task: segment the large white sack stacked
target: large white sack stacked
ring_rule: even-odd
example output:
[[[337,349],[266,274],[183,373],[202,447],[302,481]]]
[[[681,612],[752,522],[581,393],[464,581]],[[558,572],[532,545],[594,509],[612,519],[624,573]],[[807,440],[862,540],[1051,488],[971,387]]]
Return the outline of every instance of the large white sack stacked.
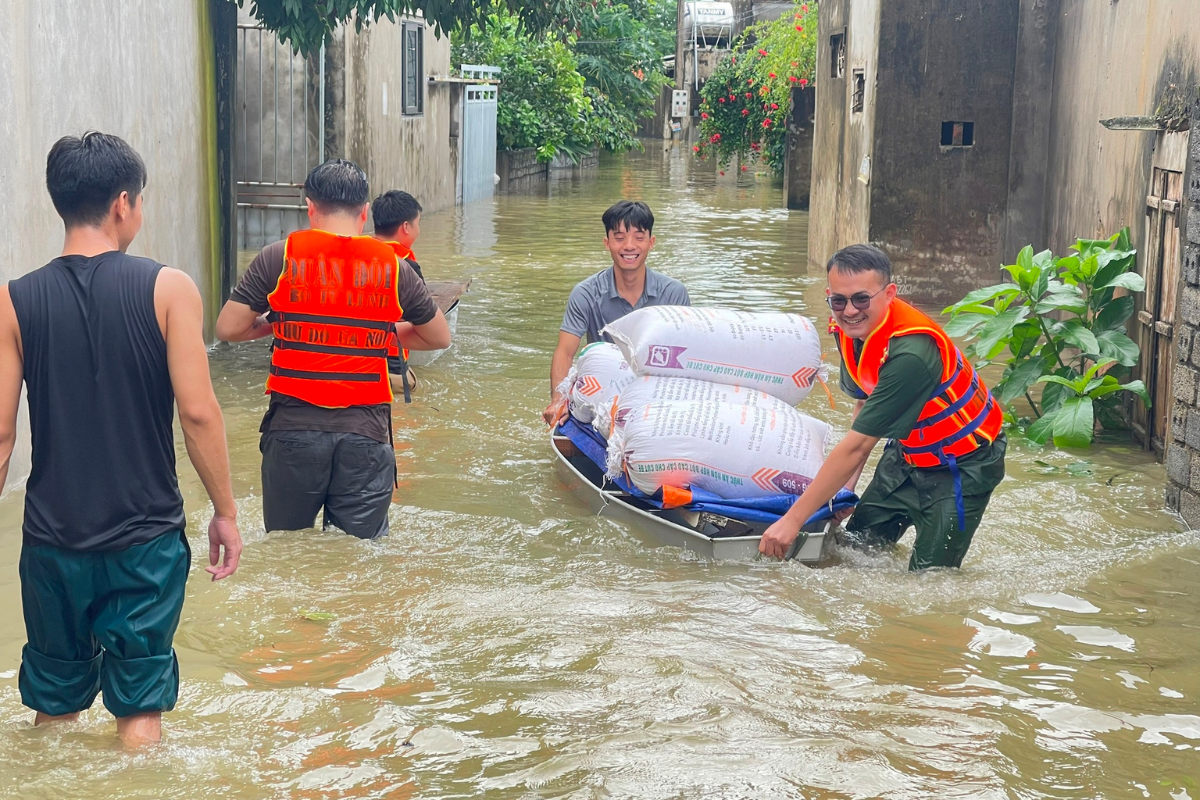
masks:
[[[609,407],[620,390],[636,377],[619,348],[608,342],[595,342],[585,347],[580,353],[559,390],[567,395],[571,415],[584,424],[593,422],[597,409]]]
[[[784,401],[756,389],[678,377],[663,377],[648,375],[635,378],[624,386],[610,405],[597,408],[593,426],[598,433],[607,438],[623,429],[625,421],[644,406],[657,401],[682,402],[721,402],[739,406],[776,407],[790,408]]]
[[[822,362],[819,335],[813,323],[802,315],[779,312],[753,312],[681,306],[653,306],[639,309],[606,326],[603,331],[612,337],[638,375],[683,377],[761,390],[793,406],[804,399],[818,380],[825,381],[828,369]]]
[[[758,497],[777,494],[802,494],[824,462],[829,426],[782,403],[770,406],[737,405],[718,401],[694,402],[657,401],[644,405],[626,420],[623,429],[609,440],[608,473],[612,478],[624,472],[638,489],[650,494],[662,487],[698,487],[725,498]]]

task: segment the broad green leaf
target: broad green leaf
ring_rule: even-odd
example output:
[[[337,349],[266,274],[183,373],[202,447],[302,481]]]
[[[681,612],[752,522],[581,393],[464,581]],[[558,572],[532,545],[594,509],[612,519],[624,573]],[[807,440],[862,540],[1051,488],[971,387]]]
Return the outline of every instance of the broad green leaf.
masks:
[[[1014,327],[1008,345],[1011,352],[1018,359],[1024,358],[1030,355],[1042,337],[1042,330],[1039,324],[1033,321],[1027,321]]]
[[[1099,354],[1116,361],[1123,366],[1131,367],[1137,364],[1140,353],[1137,344],[1125,334],[1118,330],[1102,330],[1096,337],[1099,347]]]
[[[1055,260],[1053,253],[1048,248],[1034,255],[1032,259],[1032,264],[1040,270],[1044,270],[1054,266]]]
[[[1007,310],[991,319],[980,329],[976,346],[976,352],[985,356],[991,353],[998,344],[1007,339],[1014,327],[1025,319],[1029,313],[1029,309],[1026,305]]]
[[[1116,249],[1127,251],[1133,250],[1130,235],[1130,230],[1127,225],[1119,231],[1114,238],[1113,245]]]
[[[1152,402],[1143,382],[1140,380],[1136,380],[1119,386],[1121,389],[1129,391],[1141,397],[1147,408],[1151,406]]]
[[[1082,386],[1078,381],[1073,380],[1057,375],[1043,375],[1035,381],[1038,383],[1051,383],[1060,385],[1068,388],[1073,392],[1078,393]]]
[[[1062,325],[1059,335],[1069,344],[1077,348],[1086,354],[1099,354],[1099,345],[1094,334],[1090,330],[1077,320],[1069,320]]]
[[[1078,273],[1084,281],[1089,281],[1094,277],[1099,266],[1098,254],[1092,254],[1082,260],[1079,266]]]
[[[1094,321],[1094,329],[1100,331],[1121,329],[1133,314],[1135,309],[1135,298],[1129,295],[1114,298],[1103,307],[1097,315]]]
[[[1059,413],[1055,411],[1046,414],[1030,425],[1026,433],[1026,437],[1037,444],[1045,444],[1052,436],[1054,424]]]
[[[1002,404],[1007,404],[1024,395],[1028,388],[1042,376],[1046,368],[1044,359],[1036,357],[1021,362],[1014,366],[996,387],[996,395]]]
[[[1074,397],[1066,400],[1056,416],[1053,426],[1053,442],[1058,447],[1086,447],[1091,443],[1094,433],[1094,413],[1091,397]]]
[[[1115,359],[1109,358],[1099,358],[1086,372],[1077,383],[1078,386],[1082,386],[1093,378],[1101,368],[1108,364],[1113,363]]]
[[[1083,297],[1082,292],[1075,286],[1066,286],[1061,291],[1045,295],[1037,304],[1034,309],[1035,314],[1042,315],[1057,310],[1066,310],[1075,314],[1081,315],[1087,312],[1087,304]]]
[[[943,326],[943,330],[952,338],[968,337],[976,327],[994,317],[977,312],[959,313]]]
[[[1012,283],[1003,283],[970,292],[957,303],[945,309],[943,313],[953,313],[973,305],[990,301],[1003,294],[1019,292],[1019,287]]]
[[[1058,410],[1066,398],[1073,396],[1072,390],[1066,386],[1055,383],[1047,383],[1043,389],[1041,397],[1041,409],[1044,414]]]
[[[1090,395],[1098,387],[1104,383],[1104,378],[1092,378],[1079,394],[1086,395]]]
[[[1133,272],[1125,272],[1114,277],[1112,281],[1105,288],[1123,288],[1135,293],[1144,291],[1145,287],[1145,282],[1143,277]]]
[[[1110,286],[1112,281],[1120,275],[1131,272],[1136,265],[1135,253],[1131,251],[1108,251],[1100,255],[1099,260],[1101,265],[1097,272],[1092,285],[1094,291]]]

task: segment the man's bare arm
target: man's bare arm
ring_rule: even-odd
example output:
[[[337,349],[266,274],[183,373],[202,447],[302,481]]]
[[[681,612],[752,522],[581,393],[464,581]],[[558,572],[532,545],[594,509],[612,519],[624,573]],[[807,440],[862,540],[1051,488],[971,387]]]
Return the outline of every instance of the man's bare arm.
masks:
[[[409,322],[402,321],[396,324],[397,334],[402,348],[421,351],[432,350],[440,350],[450,347],[452,337],[448,322],[440,309],[430,321],[421,325],[415,325]]]
[[[163,267],[155,285],[155,305],[167,344],[168,367],[188,454],[214,506],[214,517],[209,526],[210,566],[206,568],[216,581],[227,577],[237,569],[242,544],[236,521],[237,511],[233,496],[223,416],[211,384],[207,352],[203,337],[203,306],[197,287],[187,275],[177,270]]]
[[[558,343],[552,358],[550,376],[551,402],[543,412],[543,418],[547,424],[553,426],[566,412],[565,396],[557,390],[559,386],[567,376],[581,341],[581,337],[560,330]]]
[[[0,286],[0,489],[5,488],[16,437],[17,415],[23,378],[23,360],[20,345],[20,333],[8,286]]]
[[[247,304],[231,299],[226,302],[218,317],[215,328],[215,333],[218,339],[228,342],[239,342],[257,339],[272,334],[272,329],[263,316],[257,313]]]

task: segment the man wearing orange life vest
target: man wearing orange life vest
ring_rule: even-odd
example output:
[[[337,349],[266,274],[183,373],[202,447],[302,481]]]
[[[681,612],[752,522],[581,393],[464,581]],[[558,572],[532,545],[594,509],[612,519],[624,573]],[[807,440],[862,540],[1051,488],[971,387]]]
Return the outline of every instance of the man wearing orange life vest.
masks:
[[[404,348],[441,349],[450,345],[449,327],[416,273],[385,243],[361,234],[368,215],[367,176],[354,163],[337,158],[315,167],[308,175],[304,187],[311,229],[291,234],[286,241],[267,246],[252,263],[220,313],[215,330],[219,339],[234,342],[274,335],[267,389],[271,401],[261,427],[264,526],[268,531],[312,528],[318,511],[324,510],[324,522],[362,539],[385,535],[396,467],[390,434],[392,393],[386,359],[388,335],[395,329]]]
[[[842,360],[842,389],[858,399],[851,430],[832,452],[810,486],[784,517],[765,531],[759,550],[770,556],[785,557],[802,523],[845,486],[853,491],[868,458],[879,439],[889,439],[874,475],[846,527],[851,545],[893,545],[911,525],[917,532],[908,568],[960,566],[996,485],[1003,479],[1006,443],[1001,410],[969,362],[935,321],[898,298],[887,255],[873,246],[854,245],[836,252],[827,264],[828,302],[838,324],[837,343]]]
[[[420,278],[424,279],[422,270],[413,252],[412,247],[419,235],[419,219],[423,209],[411,194],[398,190],[391,190],[382,194],[372,202],[371,212],[375,238],[388,244],[398,257],[406,261]],[[394,391],[402,392],[406,403],[411,403],[411,390],[416,387],[416,376],[407,365],[408,351],[400,348],[398,338],[393,332],[388,341],[388,359],[389,377]]]

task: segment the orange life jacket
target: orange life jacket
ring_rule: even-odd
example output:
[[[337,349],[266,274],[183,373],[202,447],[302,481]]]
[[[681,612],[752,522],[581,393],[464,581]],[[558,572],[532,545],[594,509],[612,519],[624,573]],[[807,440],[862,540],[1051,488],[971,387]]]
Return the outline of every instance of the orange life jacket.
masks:
[[[953,474],[960,528],[966,527],[957,459],[991,443],[999,436],[1003,425],[1002,411],[971,364],[937,323],[904,301],[894,298],[882,323],[866,337],[860,354],[856,357],[852,339],[839,329],[836,334],[837,345],[852,381],[868,396],[875,388],[891,342],[895,337],[926,333],[937,343],[943,366],[941,381],[925,404],[912,431],[898,443],[904,459],[913,466],[926,468],[948,466]]]
[[[395,358],[402,354],[405,361],[407,361],[409,356],[409,349],[400,349],[398,336],[393,329],[388,339],[388,357]],[[415,258],[413,251],[397,242],[393,241],[388,241],[384,243],[391,247],[399,259],[406,260]]]
[[[398,296],[399,265],[395,253],[385,244],[367,236],[342,236],[315,229],[292,233],[286,240],[283,269],[276,287],[268,297],[274,340],[267,392],[278,392],[320,406],[333,408],[390,403],[393,399],[386,362],[388,336],[403,313]]]

